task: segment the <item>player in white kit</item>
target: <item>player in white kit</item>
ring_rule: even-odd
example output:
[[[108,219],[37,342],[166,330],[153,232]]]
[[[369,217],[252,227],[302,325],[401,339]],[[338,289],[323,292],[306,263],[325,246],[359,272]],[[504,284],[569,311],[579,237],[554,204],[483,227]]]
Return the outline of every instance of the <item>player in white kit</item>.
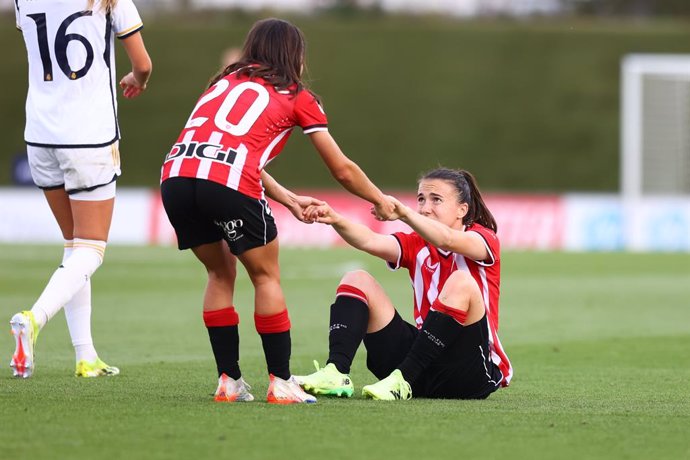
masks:
[[[91,276],[102,263],[112,218],[117,178],[121,174],[118,146],[120,137],[117,114],[114,38],[120,39],[133,68],[118,82],[126,98],[138,97],[145,89],[153,67],[141,37],[142,21],[132,0],[15,0],[17,27],[23,34],[29,61],[29,88],[26,103],[25,141],[33,180],[43,192],[65,240],[62,262],[31,309],[15,314],[9,323],[17,345],[10,364],[16,377],[29,378],[33,373],[35,364],[34,347],[39,331],[63,306],[76,356],[76,376],[91,377],[119,374],[119,370],[103,362],[96,353],[91,335]]]

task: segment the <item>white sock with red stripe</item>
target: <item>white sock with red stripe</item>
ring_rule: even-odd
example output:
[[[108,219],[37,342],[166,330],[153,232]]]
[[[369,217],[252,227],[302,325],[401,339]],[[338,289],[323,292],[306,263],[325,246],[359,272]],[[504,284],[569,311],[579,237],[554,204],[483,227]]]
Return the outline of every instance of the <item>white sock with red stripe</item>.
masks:
[[[91,284],[90,279],[82,289],[75,293],[71,300],[65,304],[64,309],[66,319],[72,343],[75,350],[76,363],[83,359],[89,362],[95,361],[98,357],[97,353],[93,344],[91,332]],[[73,251],[73,240],[65,241],[63,256],[63,263],[69,258]]]
[[[106,241],[88,240],[75,238],[71,255],[65,259],[59,268],[55,271],[41,295],[31,310],[34,315],[40,329],[86,285],[90,282],[90,277],[102,263],[106,245]]]

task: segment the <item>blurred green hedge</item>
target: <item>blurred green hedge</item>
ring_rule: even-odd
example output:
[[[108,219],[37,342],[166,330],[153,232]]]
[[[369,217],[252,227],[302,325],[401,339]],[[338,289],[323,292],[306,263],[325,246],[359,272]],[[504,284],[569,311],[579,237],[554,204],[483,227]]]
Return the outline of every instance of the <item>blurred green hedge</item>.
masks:
[[[373,180],[388,190],[413,187],[419,172],[440,165],[467,168],[476,174],[483,189],[495,191],[617,191],[619,171],[619,73],[621,57],[630,52],[690,53],[690,25],[678,22],[646,23],[567,21],[514,21],[466,22],[440,18],[311,16],[289,18],[307,34],[310,87],[323,98],[330,122],[330,130],[347,155],[360,164]],[[162,158],[176,138],[207,81],[218,70],[223,49],[240,45],[254,18],[242,14],[206,14],[184,17],[145,17],[144,37],[155,65],[148,92],[136,101],[120,100],[123,170],[120,185],[157,186]],[[26,88],[26,57],[21,35],[14,30],[14,17],[7,16],[0,27],[4,55],[0,73],[0,120],[4,144],[0,152],[0,185],[10,184],[9,165],[12,155],[23,150],[24,101]],[[289,187],[337,187],[304,136],[296,130],[282,155],[269,166],[269,172]],[[127,70],[126,59],[118,45],[118,77]]]

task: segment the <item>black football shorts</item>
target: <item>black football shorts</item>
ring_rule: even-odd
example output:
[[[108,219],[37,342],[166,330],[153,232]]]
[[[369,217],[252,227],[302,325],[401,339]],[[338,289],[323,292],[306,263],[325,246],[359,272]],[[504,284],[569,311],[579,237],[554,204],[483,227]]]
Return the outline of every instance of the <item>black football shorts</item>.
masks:
[[[464,327],[456,341],[429,366],[415,382],[410,381],[413,397],[457,399],[484,399],[499,388],[502,377],[500,370],[491,360],[489,348],[487,319],[485,315],[479,322]],[[402,363],[411,348],[419,333],[415,326],[404,321],[397,311],[389,324],[379,331],[365,335],[364,342],[367,352],[367,368],[379,379],[385,378]]]
[[[250,249],[266,245],[277,237],[277,229],[270,208],[265,200],[257,200],[220,184],[208,180],[182,177],[175,177],[165,180],[161,185],[161,195],[164,207],[170,221],[176,232],[179,249],[186,249],[223,240],[225,240],[233,254],[239,255]]]

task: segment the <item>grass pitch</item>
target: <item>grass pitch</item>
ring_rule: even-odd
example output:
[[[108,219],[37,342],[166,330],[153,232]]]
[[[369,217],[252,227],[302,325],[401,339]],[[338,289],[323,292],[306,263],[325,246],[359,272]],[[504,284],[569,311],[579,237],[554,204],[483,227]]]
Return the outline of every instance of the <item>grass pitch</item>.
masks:
[[[3,458],[184,458],[279,458],[338,459],[383,458],[397,459],[476,458],[668,459],[690,458],[690,256],[681,254],[610,254],[504,253],[500,337],[516,371],[513,383],[484,401],[438,401],[415,399],[406,402],[386,403],[363,400],[358,392],[353,400],[320,398],[316,406],[274,407],[263,402],[267,385],[261,343],[253,328],[251,284],[242,272],[238,280],[236,303],[241,319],[241,367],[258,401],[245,404],[216,404],[211,398],[216,382],[213,360],[200,313],[205,273],[190,253],[169,248],[108,247],[106,261],[94,278],[93,333],[101,358],[122,369],[120,377],[83,380],[73,378],[73,353],[62,312],[41,333],[37,346],[37,368],[34,377],[25,381],[12,378],[7,365],[14,345],[10,334],[0,334],[0,356],[5,370],[0,375],[0,440]],[[364,268],[376,274],[406,319],[411,319],[411,290],[406,273],[390,273],[378,260],[349,249],[325,250],[282,250],[283,283],[293,323],[293,373],[310,373],[312,359],[326,359],[328,310],[339,278],[348,269]],[[0,246],[0,319],[7,322],[14,312],[30,307],[62,255],[59,246]],[[375,380],[365,367],[365,350],[361,348],[351,373],[357,389]]]

